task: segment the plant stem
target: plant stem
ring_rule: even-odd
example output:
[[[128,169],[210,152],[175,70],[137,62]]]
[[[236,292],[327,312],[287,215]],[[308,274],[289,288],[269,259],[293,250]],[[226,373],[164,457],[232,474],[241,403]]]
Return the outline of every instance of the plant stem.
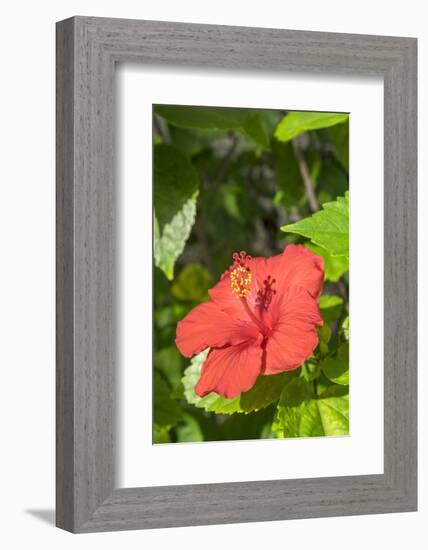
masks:
[[[308,200],[309,206],[312,212],[315,212],[319,210],[319,204],[314,190],[314,186],[306,161],[304,157],[303,152],[298,141],[295,137],[292,141],[293,148],[298,164],[300,173],[305,187],[306,193]]]

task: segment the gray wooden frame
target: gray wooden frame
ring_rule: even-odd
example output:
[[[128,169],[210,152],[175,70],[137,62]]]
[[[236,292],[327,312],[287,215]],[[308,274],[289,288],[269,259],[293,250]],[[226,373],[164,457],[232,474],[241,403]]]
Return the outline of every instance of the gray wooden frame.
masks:
[[[242,522],[409,511],[416,510],[417,502],[416,243],[416,39],[129,20],[76,17],[57,23],[57,458],[57,526],[73,532],[84,532]],[[115,314],[114,307],[115,274],[114,255],[115,247],[114,130],[113,126],[114,70],[116,62],[178,65],[255,71],[290,71],[384,76],[385,110],[384,143],[385,230],[384,395],[384,474],[376,475],[201,485],[117,489],[114,485],[115,448],[114,417]]]

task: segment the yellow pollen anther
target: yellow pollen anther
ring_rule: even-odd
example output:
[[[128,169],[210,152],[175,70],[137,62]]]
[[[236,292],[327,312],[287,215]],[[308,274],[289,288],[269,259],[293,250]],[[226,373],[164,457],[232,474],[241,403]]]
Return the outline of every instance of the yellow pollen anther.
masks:
[[[248,268],[242,266],[238,266],[230,272],[231,291],[239,297],[244,298],[249,294],[252,279],[252,275]]]

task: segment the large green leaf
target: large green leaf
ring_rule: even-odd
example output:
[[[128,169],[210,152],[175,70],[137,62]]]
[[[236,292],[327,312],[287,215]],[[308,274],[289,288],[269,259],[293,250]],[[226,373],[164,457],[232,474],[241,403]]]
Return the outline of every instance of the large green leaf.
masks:
[[[177,401],[171,398],[170,394],[170,390],[167,383],[163,379],[155,370],[153,379],[154,395],[153,399],[154,405],[154,424],[159,427],[170,427],[175,426],[182,416],[182,413]]]
[[[172,280],[175,261],[182,252],[193,225],[196,213],[196,200],[198,192],[199,182],[198,176],[187,158],[177,149],[170,145],[156,145],[154,150],[154,249],[155,263],[165,274],[168,278]]]
[[[225,414],[231,414],[239,412],[248,413],[258,411],[270,405],[278,400],[285,385],[289,383],[296,376],[296,372],[286,372],[273,375],[260,375],[257,379],[255,385],[248,391],[233,399],[227,399],[213,392],[202,398],[195,393],[194,388],[200,377],[203,363],[207,356],[209,350],[206,350],[193,358],[190,365],[185,371],[182,380],[184,388],[184,395],[188,403],[192,404],[209,412],[213,412]]]
[[[298,378],[285,386],[280,398],[274,423],[274,427],[280,437],[305,437],[349,435],[349,397],[347,388],[343,386],[331,386],[319,397],[314,396],[308,382],[302,378]]]
[[[162,105],[155,106],[156,113],[160,115],[170,123],[180,128],[203,129],[238,130],[253,140],[256,144],[264,149],[269,149],[269,140],[262,116],[257,110],[215,107],[180,106]]]
[[[275,137],[279,140],[285,142],[290,140],[304,132],[332,126],[343,122],[348,119],[348,114],[340,113],[312,112],[293,111],[287,114],[279,123],[275,131]]]
[[[208,354],[209,348],[192,358],[190,366],[185,371],[182,380],[184,388],[184,395],[188,403],[204,409],[209,412],[228,414],[232,414],[236,412],[242,412],[239,402],[240,398],[227,399],[213,392],[201,398],[196,394],[194,389],[200,377],[201,373],[202,365]]]
[[[192,165],[185,155],[172,145],[158,145],[154,147],[154,205],[160,231],[162,232],[166,224],[170,223],[174,217],[183,207],[187,201],[193,197],[199,186],[199,181],[198,176]]]
[[[258,112],[249,113],[249,114],[242,127],[241,130],[249,137],[260,147],[266,150],[270,150],[270,145],[269,138],[266,131],[262,118]]]
[[[344,197],[338,197],[336,201],[323,204],[322,210],[293,224],[281,227],[281,231],[297,234],[309,238],[314,243],[329,251],[332,256],[342,256],[349,257],[349,195],[347,191]]]
[[[171,105],[156,105],[155,112],[161,116],[170,123],[178,127],[184,128],[207,129],[220,129],[227,130],[243,126],[248,117],[249,113],[253,113],[254,111],[246,109],[215,107],[185,106]]]
[[[175,146],[188,157],[193,157],[215,142],[220,139],[224,139],[224,130],[208,129],[186,128],[181,128],[170,124],[169,128],[172,144]]]
[[[260,410],[279,400],[282,391],[285,385],[289,383],[296,375],[296,371],[291,372],[285,372],[273,375],[260,375],[257,379],[255,385],[248,391],[241,394],[240,401],[240,407],[246,413]]]
[[[174,217],[169,224],[166,224],[163,232],[160,231],[156,215],[154,217],[154,253],[155,263],[165,274],[168,279],[172,280],[174,275],[174,267],[177,259],[183,251],[186,242],[189,236],[196,217],[196,206],[197,192],[193,197],[186,202],[183,207]]]
[[[330,323],[338,319],[341,313],[343,306],[343,300],[340,296],[330,295],[324,295],[320,297],[320,302],[319,302],[321,314],[323,319],[326,323]]]
[[[321,368],[328,379],[337,384],[348,386],[349,384],[349,345],[346,340],[339,348],[336,353],[323,359],[321,363]]]
[[[308,382],[302,378],[298,378],[286,386],[280,398],[274,422],[274,428],[277,432],[278,436],[283,437],[300,437],[301,433],[301,427],[302,419],[306,413],[307,406],[311,401],[313,397]]]
[[[337,282],[343,274],[347,272],[349,268],[349,259],[345,256],[333,256],[325,249],[321,247],[310,242],[304,244],[308,249],[315,253],[315,254],[324,258],[324,278],[326,281]]]

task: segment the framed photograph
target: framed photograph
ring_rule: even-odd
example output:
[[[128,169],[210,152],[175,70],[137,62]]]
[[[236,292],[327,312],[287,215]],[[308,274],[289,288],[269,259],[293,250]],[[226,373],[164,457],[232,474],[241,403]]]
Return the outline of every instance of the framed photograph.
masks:
[[[129,20],[76,17],[57,23],[57,526],[74,533],[410,511],[417,508],[416,233],[416,39]]]

